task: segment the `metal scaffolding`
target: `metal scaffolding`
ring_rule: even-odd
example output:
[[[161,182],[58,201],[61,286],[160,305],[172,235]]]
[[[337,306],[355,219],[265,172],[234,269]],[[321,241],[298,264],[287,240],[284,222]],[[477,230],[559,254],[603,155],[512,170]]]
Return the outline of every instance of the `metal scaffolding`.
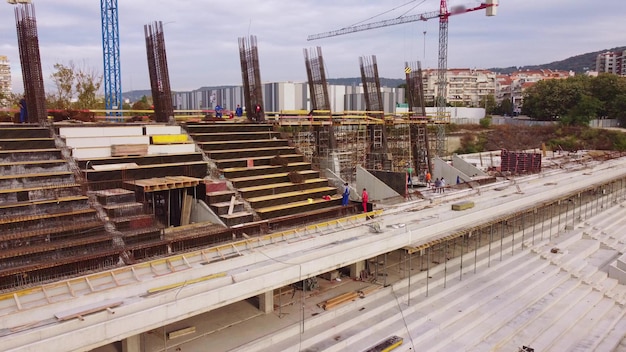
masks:
[[[162,22],[158,21],[150,25],[144,25],[144,30],[146,41],[147,57],[155,115],[156,122],[168,122],[169,118],[173,116],[173,111],[172,98],[166,54]]]

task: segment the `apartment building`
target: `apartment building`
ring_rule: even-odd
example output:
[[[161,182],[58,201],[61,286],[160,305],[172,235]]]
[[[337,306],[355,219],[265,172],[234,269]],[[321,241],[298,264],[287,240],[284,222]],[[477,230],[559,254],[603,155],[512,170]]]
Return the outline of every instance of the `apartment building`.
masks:
[[[5,96],[12,92],[11,83],[11,76],[10,63],[8,57],[0,55],[0,95]]]
[[[610,73],[619,75],[626,76],[626,50],[619,52],[614,52],[608,51],[597,55],[596,60],[596,72],[603,73]]]
[[[552,79],[564,79],[574,75],[574,71],[568,71],[544,69],[540,69],[538,70],[527,70],[517,71],[507,75],[497,75],[496,81],[497,85],[496,101],[500,102],[505,99],[509,99],[511,101],[514,114],[515,113],[520,113],[523,102],[523,96],[525,91],[541,80]]]
[[[449,69],[447,72],[447,92],[445,92],[446,100],[449,104],[457,106],[474,107],[479,107],[485,96],[491,95],[496,96],[497,90],[496,73],[487,70],[466,68],[468,69]],[[425,101],[434,101],[435,96],[439,95],[438,88],[438,75],[437,70],[433,69],[424,71],[423,78]]]

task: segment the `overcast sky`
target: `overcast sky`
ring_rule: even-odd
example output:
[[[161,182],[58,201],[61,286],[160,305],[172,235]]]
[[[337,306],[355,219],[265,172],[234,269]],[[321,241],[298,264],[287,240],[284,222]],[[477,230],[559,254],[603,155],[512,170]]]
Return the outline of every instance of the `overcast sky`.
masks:
[[[224,1],[190,0],[118,0],[120,30],[122,91],[150,89],[143,26],[158,21],[163,21],[171,86],[174,91],[192,90],[202,86],[241,85],[238,38],[253,35],[257,37],[262,82],[291,81],[306,82],[303,49],[321,46],[325,61],[327,78],[360,77],[358,57],[376,55],[380,77],[403,78],[404,62],[421,60],[424,68],[436,68],[438,47],[438,20],[420,21],[308,42],[307,36],[361,23],[377,21],[438,10],[439,0],[285,0],[232,0]],[[497,17],[486,17],[484,10],[450,17],[449,29],[448,68],[486,68],[542,64],[560,60],[574,55],[626,45],[623,25],[626,21],[626,0],[501,0]],[[52,89],[49,77],[54,64],[74,62],[102,72],[102,58],[100,4],[99,0],[34,0],[46,90]],[[23,92],[13,6],[2,0],[0,8],[0,55],[7,55],[11,63],[14,92]],[[449,8],[461,5],[478,6],[480,1],[448,0]]]

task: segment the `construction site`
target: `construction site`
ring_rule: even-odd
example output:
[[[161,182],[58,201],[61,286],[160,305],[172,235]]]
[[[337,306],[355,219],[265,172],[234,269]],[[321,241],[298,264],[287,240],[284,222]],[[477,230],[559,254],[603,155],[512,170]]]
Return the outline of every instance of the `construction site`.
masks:
[[[430,145],[444,145],[437,126],[446,123],[446,118],[427,117],[423,112],[405,116],[385,116],[382,107],[376,57],[360,58],[368,112],[347,112],[340,115],[331,114],[321,48],[304,51],[313,108],[310,112],[266,112],[252,109],[241,119],[223,120],[209,116],[198,120],[184,116],[177,120],[172,106],[162,24],[159,22],[144,26],[154,108],[153,121],[147,123],[132,122],[128,115],[84,116],[77,120],[50,118],[46,109],[33,6],[25,3],[15,10],[21,54],[22,53],[29,124],[2,125],[4,227],[4,272],[0,275],[0,289],[13,289],[357,212],[360,187],[357,181],[357,168],[370,169],[384,174],[391,191],[374,193],[373,200],[384,197],[409,197],[406,170],[410,170],[416,180],[433,171]],[[263,106],[256,37],[239,39],[246,106]],[[407,73],[407,80],[414,83],[409,91],[411,97],[420,97],[421,67]],[[346,181],[352,186],[350,206],[341,206],[341,188]],[[412,99],[412,104],[423,107],[423,91],[421,97]]]
[[[250,107],[242,118],[178,115],[173,108],[162,22],[144,26],[154,112],[148,121],[111,110],[105,115],[87,114],[78,119],[55,119],[47,111],[33,4],[17,4],[15,13],[28,114],[27,124],[0,123],[0,333],[5,351],[414,351],[501,351],[626,350],[626,269],[623,207],[626,201],[626,155],[610,151],[555,152],[544,150],[503,150],[471,155],[447,155],[445,126],[450,121],[441,108],[432,117],[426,114],[420,62],[405,64],[409,113],[402,115],[384,113],[376,56],[359,59],[366,111],[331,112],[321,47],[303,50],[312,110],[265,112],[256,37],[238,38],[245,106]],[[116,106],[115,77],[105,77],[107,106]],[[443,0],[441,10],[427,18],[438,18],[446,37],[449,12]],[[494,10],[497,0],[464,11]],[[440,62],[440,91],[445,91],[445,62]],[[426,175],[449,182],[436,188]],[[347,183],[348,200],[341,199]],[[370,199],[362,200],[366,188]]]

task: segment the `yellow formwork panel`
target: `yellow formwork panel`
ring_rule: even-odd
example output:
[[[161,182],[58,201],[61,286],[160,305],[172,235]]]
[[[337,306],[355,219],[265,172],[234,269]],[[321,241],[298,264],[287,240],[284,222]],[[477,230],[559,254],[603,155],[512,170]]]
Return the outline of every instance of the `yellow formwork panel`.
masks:
[[[188,136],[185,134],[173,134],[171,135],[153,135],[151,136],[152,144],[174,144],[187,143],[188,141]]]

